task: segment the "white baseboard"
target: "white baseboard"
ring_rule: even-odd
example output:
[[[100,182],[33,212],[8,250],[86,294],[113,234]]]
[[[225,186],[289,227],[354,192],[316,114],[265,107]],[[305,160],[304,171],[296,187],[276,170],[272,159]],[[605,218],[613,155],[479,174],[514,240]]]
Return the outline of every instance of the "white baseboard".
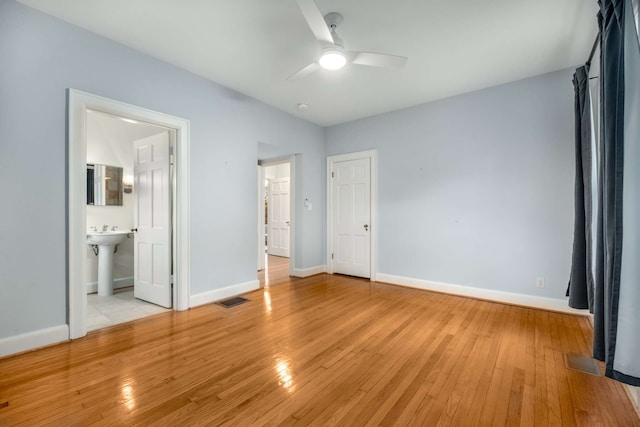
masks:
[[[190,298],[190,306],[191,308],[211,303],[223,299],[244,293],[256,290],[260,288],[260,284],[259,280],[253,280],[247,282],[238,284],[193,295]]]
[[[626,384],[624,384],[625,386],[630,399],[634,405],[637,413],[640,415],[640,387],[636,387]]]
[[[309,267],[311,268],[302,269],[294,268],[293,273],[293,277],[304,278],[323,273],[327,272],[326,271],[326,266],[324,265],[318,265],[320,266]]]
[[[438,292],[462,296],[516,305],[542,309],[559,312],[582,315],[589,315],[588,310],[577,310],[569,307],[566,300],[543,297],[479,288],[424,280],[380,273],[377,273],[377,281],[397,285]]]
[[[116,289],[132,286],[134,281],[134,277],[133,276],[129,277],[119,278],[113,280],[113,288]],[[92,282],[86,284],[87,290],[87,294],[92,293],[97,293],[97,282]]]
[[[70,340],[69,339],[69,328],[67,324],[48,328],[26,333],[15,336],[0,339],[0,357],[6,356],[42,347]]]

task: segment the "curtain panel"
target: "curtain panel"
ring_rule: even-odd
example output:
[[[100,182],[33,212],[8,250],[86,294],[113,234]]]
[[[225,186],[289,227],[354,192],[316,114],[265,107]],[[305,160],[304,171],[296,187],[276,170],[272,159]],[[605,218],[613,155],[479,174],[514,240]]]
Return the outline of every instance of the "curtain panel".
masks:
[[[601,61],[601,107],[602,121],[600,150],[601,160],[601,181],[602,231],[601,240],[602,252],[596,255],[596,278],[595,285],[596,307],[594,314],[594,357],[606,362],[606,374],[612,377],[617,334],[618,311],[620,292],[620,281],[622,246],[622,195],[624,152],[624,0],[601,0],[598,18],[600,31]]]
[[[638,37],[639,42],[640,44],[640,0],[631,0],[631,4],[633,11],[633,17],[636,28],[636,33]]]
[[[617,316],[615,348],[608,364],[611,377],[636,386],[640,385],[640,47],[636,25],[637,7],[633,8],[634,0],[626,0],[624,15],[624,43],[623,47],[624,63],[624,148],[622,220],[623,224],[622,251],[618,309]]]
[[[575,98],[576,168],[574,240],[570,281],[567,293],[570,307],[588,309],[594,314],[594,334],[593,357],[605,362],[605,376],[640,387],[640,43],[638,19],[638,0],[599,0],[600,11],[598,15],[600,51],[599,94],[599,134],[595,136],[590,116],[589,77],[589,64],[576,70],[574,77]]]
[[[593,313],[593,291],[594,287],[591,271],[591,226],[592,222],[591,213],[592,198],[591,193],[591,181],[592,165],[591,152],[592,132],[589,81],[589,64],[576,69],[573,80],[575,95],[574,109],[575,117],[575,160],[576,164],[575,173],[575,188],[574,233],[572,262],[569,285],[567,292],[570,307],[580,309],[588,309]]]

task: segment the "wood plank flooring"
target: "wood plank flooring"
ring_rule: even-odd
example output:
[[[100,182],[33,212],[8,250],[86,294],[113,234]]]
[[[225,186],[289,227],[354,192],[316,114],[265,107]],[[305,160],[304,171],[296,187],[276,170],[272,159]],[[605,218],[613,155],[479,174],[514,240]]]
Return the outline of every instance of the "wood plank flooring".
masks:
[[[83,339],[0,360],[0,426],[41,425],[63,426],[82,425],[227,425],[250,426],[257,425],[542,426],[640,426],[640,422],[621,385],[604,377],[595,377],[565,368],[564,353],[589,356],[592,329],[585,318],[379,284],[342,276],[319,275],[304,279],[291,279],[283,272],[262,290],[246,294],[251,301],[228,310],[213,304],[182,312],[168,313],[90,333]]]
[[[265,269],[258,272],[258,277],[263,287],[268,286],[273,286],[289,280],[289,272],[290,262],[289,258],[277,256],[267,255],[265,258]]]

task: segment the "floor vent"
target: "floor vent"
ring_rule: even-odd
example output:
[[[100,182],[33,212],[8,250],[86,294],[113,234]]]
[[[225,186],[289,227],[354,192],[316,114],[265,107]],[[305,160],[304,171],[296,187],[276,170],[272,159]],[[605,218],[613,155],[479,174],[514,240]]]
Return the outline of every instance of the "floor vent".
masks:
[[[246,299],[248,298],[240,297],[234,297],[216,302],[216,304],[220,305],[226,308],[230,308],[244,303],[250,300]]]
[[[565,364],[567,368],[575,370],[595,376],[601,377],[602,375],[599,367],[595,359],[587,357],[581,356],[571,355],[565,354]]]

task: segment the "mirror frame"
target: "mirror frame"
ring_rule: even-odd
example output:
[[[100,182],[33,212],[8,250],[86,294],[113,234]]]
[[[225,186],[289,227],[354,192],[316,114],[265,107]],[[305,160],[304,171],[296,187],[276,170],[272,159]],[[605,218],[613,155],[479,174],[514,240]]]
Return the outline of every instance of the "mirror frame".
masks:
[[[92,163],[87,163],[87,191],[86,204],[93,206],[123,206],[123,168],[121,167]]]

